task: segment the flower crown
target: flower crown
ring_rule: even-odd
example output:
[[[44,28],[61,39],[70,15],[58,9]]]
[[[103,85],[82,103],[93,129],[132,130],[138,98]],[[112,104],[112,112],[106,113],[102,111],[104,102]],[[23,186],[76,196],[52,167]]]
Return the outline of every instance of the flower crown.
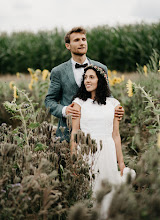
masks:
[[[102,68],[92,64],[90,65],[86,67],[85,67],[84,71],[85,73],[88,69],[92,69],[99,72],[105,79],[107,82],[108,78],[107,80],[107,74],[106,73]]]

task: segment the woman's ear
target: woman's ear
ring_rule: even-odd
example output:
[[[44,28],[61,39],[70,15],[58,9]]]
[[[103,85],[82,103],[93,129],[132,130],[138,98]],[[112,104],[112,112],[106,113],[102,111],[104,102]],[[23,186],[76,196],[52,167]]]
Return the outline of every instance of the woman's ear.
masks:
[[[70,51],[70,44],[69,43],[65,43],[66,48]]]

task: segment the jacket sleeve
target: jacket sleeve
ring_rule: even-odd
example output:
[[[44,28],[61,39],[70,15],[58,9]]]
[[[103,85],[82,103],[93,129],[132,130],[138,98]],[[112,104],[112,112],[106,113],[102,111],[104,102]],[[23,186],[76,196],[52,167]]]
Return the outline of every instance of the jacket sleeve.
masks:
[[[62,91],[60,80],[60,76],[58,71],[54,70],[56,69],[54,67],[51,72],[50,81],[50,85],[48,91],[48,93],[45,99],[45,106],[50,109],[50,113],[55,116],[59,118],[63,117],[62,116],[62,110],[64,106],[59,103],[60,99],[61,99]]]

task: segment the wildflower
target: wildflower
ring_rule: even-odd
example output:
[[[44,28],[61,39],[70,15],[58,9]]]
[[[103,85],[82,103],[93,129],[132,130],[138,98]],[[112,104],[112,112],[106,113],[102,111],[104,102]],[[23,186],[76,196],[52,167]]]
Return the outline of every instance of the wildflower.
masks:
[[[109,85],[111,86],[115,85],[113,83],[113,80],[109,78],[108,79],[109,81]]]
[[[145,76],[149,75],[147,73],[147,66],[145,64],[143,68]]]
[[[160,150],[160,131],[157,136],[157,145]]]
[[[31,83],[29,83],[28,86],[28,87],[31,92],[33,88]]]
[[[117,79],[116,83],[118,83],[118,84],[122,82],[120,81],[122,81],[120,77],[117,77]]]
[[[121,81],[124,81],[125,76],[123,74],[121,77]]]
[[[20,73],[18,72],[16,74],[18,79],[19,77],[20,79]]]
[[[13,95],[15,101],[18,97],[17,93],[17,89],[15,85],[13,88]]]
[[[34,71],[32,71],[34,70],[30,68],[26,69],[28,70],[31,76],[32,76]]]
[[[111,77],[111,70],[108,69],[108,77]]]
[[[32,80],[36,82],[38,81],[38,77],[36,73],[35,73],[33,74],[32,75]]]
[[[133,95],[133,85],[131,80],[128,80],[127,84],[126,85],[128,91],[127,92],[129,97],[132,97]]]
[[[10,89],[14,89],[13,88],[15,84],[14,81],[11,81],[9,84]]]
[[[159,69],[160,67],[160,59],[159,61]],[[160,72],[160,69],[157,71]]]
[[[115,75],[118,73],[116,72],[118,71],[114,70],[111,72]]]
[[[40,69],[36,69],[35,71],[36,75],[40,75],[41,74],[41,70]]]
[[[28,84],[29,90],[31,90],[32,92],[33,87],[34,79],[32,78],[30,83]]]
[[[42,79],[45,81],[49,74],[49,71],[45,69],[42,71]]]
[[[114,85],[121,82],[121,78],[118,77],[114,77],[113,80],[113,85]]]

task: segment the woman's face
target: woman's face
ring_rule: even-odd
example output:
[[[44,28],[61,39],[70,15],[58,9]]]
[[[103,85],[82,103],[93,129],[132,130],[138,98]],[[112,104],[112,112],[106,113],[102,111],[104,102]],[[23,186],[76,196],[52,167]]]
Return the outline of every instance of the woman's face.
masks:
[[[84,79],[84,84],[87,91],[92,93],[92,95],[95,95],[95,92],[97,88],[98,82],[98,78],[95,71],[92,69],[88,69],[85,74]]]

